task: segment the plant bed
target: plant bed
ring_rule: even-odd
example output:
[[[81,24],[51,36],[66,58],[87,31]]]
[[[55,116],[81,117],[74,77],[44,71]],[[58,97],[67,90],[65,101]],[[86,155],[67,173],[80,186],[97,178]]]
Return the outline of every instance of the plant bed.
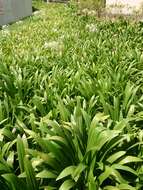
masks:
[[[78,8],[72,4],[68,5],[52,3],[46,4],[45,2],[38,7],[35,2],[34,7],[41,9],[35,12],[33,16],[9,26],[5,26],[0,32],[0,189],[5,190],[109,190],[143,190],[143,144],[143,57],[142,40],[143,32],[141,23],[134,23],[122,18],[112,21],[100,20],[94,16],[82,15],[77,16],[77,12]]]

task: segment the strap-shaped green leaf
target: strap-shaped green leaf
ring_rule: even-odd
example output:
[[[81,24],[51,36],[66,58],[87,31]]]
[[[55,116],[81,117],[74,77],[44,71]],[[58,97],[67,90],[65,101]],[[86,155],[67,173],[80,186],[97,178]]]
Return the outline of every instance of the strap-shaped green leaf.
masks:
[[[35,176],[38,178],[47,178],[50,179],[55,178],[58,176],[52,171],[44,170],[40,172]]]
[[[143,160],[137,157],[131,156],[127,156],[127,157],[123,159],[118,163],[122,165],[129,163],[136,162],[143,162]]]
[[[24,171],[24,162],[25,150],[23,142],[21,137],[19,135],[17,138],[17,151],[19,164],[21,173],[25,172]]]
[[[28,190],[38,190],[37,182],[35,177],[35,173],[33,169],[32,165],[30,161],[27,157],[26,155],[24,158],[24,165],[26,176],[26,178]]]
[[[68,166],[70,167],[66,167],[59,175],[56,180],[59,180],[69,175],[72,175],[74,172],[76,168],[76,166]]]
[[[112,164],[113,163],[127,153],[124,151],[120,151],[118,152],[117,152],[109,157],[107,160],[108,162]]]
[[[73,180],[70,179],[65,181],[64,182],[60,187],[59,190],[69,190],[74,187],[75,183]]]

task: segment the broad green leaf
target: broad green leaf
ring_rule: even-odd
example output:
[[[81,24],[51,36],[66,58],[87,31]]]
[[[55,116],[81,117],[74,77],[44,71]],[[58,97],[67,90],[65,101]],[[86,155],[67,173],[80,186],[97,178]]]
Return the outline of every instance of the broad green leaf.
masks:
[[[59,180],[69,175],[73,175],[74,172],[76,168],[76,166],[70,166],[66,168],[59,174],[59,175],[56,180]]]
[[[9,142],[7,142],[7,143],[3,145],[2,150],[2,156],[5,157],[3,156],[8,156],[10,150],[17,141],[17,139],[14,140]]]
[[[120,190],[136,190],[136,188],[131,186],[127,184],[121,184],[118,186]]]
[[[6,162],[0,162],[0,173],[11,173],[11,169],[10,168]]]
[[[30,154],[35,157],[41,158],[45,163],[49,165],[49,166],[58,170],[60,169],[61,165],[57,162],[52,154],[48,153],[41,152],[36,150],[28,149],[29,154]]]
[[[11,187],[5,179],[1,176],[0,177],[0,188],[3,190],[10,190]]]
[[[26,173],[24,172],[19,175],[17,176],[20,178],[26,178]]]
[[[33,131],[28,129],[24,129],[24,130],[29,136],[33,138],[37,138],[38,137],[37,133]]]
[[[122,131],[126,128],[129,121],[127,120],[129,119],[124,119],[120,121],[115,125],[114,130],[118,130]]]
[[[117,187],[113,186],[107,186],[103,189],[106,190],[121,190]]]
[[[53,190],[58,189],[56,187],[48,186],[44,186],[44,188],[43,186],[44,190]]]
[[[33,102],[37,109],[41,114],[42,116],[46,115],[46,113],[44,105],[43,105],[41,100],[40,97],[36,96],[33,97]]]
[[[133,162],[143,162],[143,160],[139,158],[132,156],[127,156],[127,157],[123,159],[118,163],[121,165],[122,165]]]
[[[38,190],[37,182],[35,177],[35,173],[32,167],[32,165],[29,159],[25,156],[24,159],[24,167],[26,175],[26,178],[28,190]]]
[[[10,167],[13,167],[14,161],[14,151],[10,152],[10,153],[7,159],[7,162]]]
[[[56,141],[63,144],[64,145],[68,147],[68,143],[67,143],[66,139],[59,136],[52,136],[48,138],[48,140],[55,141]]]
[[[119,120],[120,108],[120,102],[119,97],[115,97],[114,95],[114,110],[112,112],[112,116],[113,120],[118,121]]]
[[[112,174],[112,178],[113,178],[117,181],[119,181],[117,182],[121,184],[124,183],[128,183],[128,181],[124,178],[123,177],[118,171],[119,170],[116,170],[112,168],[113,169]]]
[[[128,173],[131,173],[137,176],[138,176],[138,174],[135,170],[130,167],[118,164],[113,164],[111,167],[118,170],[122,170]]]
[[[57,176],[54,172],[46,170],[44,170],[40,172],[35,176],[38,178],[48,178],[48,179],[52,178],[56,178]]]
[[[77,182],[81,174],[87,167],[88,166],[82,163],[81,163],[77,166],[76,167],[76,168],[73,173],[72,176],[73,179]]]
[[[117,152],[110,156],[107,160],[108,162],[112,164],[113,163],[127,153],[124,151],[120,151],[118,152]]]
[[[8,122],[8,118],[5,119],[1,120],[0,121],[0,126],[3,125],[7,120]]]
[[[72,189],[75,185],[75,182],[73,180],[69,179],[69,180],[64,181],[62,185],[60,186],[59,190],[68,190]]]
[[[38,138],[36,139],[35,139],[41,147],[43,150],[43,151],[48,153],[50,152],[55,156],[57,160],[59,160],[60,163],[62,159],[63,160],[64,160],[64,156],[62,152],[63,151],[65,150],[61,150],[61,147],[57,144],[53,142],[52,142],[46,138]]]
[[[122,143],[123,141],[127,139],[126,136],[122,136],[118,135],[116,138],[116,136],[104,146],[104,151],[105,151],[100,159],[100,161],[103,161],[105,158],[106,160],[106,158],[110,152],[113,152],[111,151],[115,148],[116,150],[116,147]]]
[[[61,117],[62,120],[64,121],[68,121],[69,115],[69,113],[62,100],[59,98],[58,101],[58,106]]]
[[[11,141],[15,139],[15,136],[9,129],[5,128],[3,130],[3,135],[11,140]]]
[[[3,177],[4,178],[10,183],[12,190],[26,190],[26,187],[24,183],[23,184],[21,180],[20,182],[20,179],[15,175],[11,173],[7,174],[4,174],[2,175]]]
[[[97,190],[98,190],[96,182],[89,182],[88,185],[88,190],[94,190],[92,189]]]
[[[21,173],[25,172],[24,171],[24,163],[25,149],[22,139],[19,135],[17,138],[17,151],[19,164]]]
[[[102,172],[102,173],[99,177],[100,186],[107,178],[110,178],[108,177],[112,174],[113,170],[111,167],[107,166],[105,166],[105,171]]]

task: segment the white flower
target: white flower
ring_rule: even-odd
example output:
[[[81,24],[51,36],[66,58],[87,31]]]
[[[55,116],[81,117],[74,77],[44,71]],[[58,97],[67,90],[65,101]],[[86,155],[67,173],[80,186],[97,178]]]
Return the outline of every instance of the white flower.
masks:
[[[91,16],[96,16],[97,14],[95,10],[92,10],[88,12],[88,15]]]
[[[143,52],[140,57],[140,60],[143,64]]]
[[[88,14],[89,10],[86,8],[82,10],[83,15],[84,14]]]
[[[8,29],[4,29],[3,31],[2,29],[2,35],[5,36],[9,36],[10,35],[10,31]]]
[[[16,24],[20,24],[24,22],[20,20],[21,21],[17,21]]]
[[[2,27],[2,31],[1,31],[3,36],[7,36],[10,35],[10,32],[8,28],[8,25],[3,25]]]
[[[88,24],[87,23],[86,28],[89,32],[96,32],[97,30],[97,26],[94,24]]]
[[[65,37],[65,35],[61,35],[60,38],[62,41]]]
[[[8,25],[3,25],[2,28],[3,30],[8,28]]]
[[[0,48],[0,55],[4,54],[3,53],[2,48]]]
[[[38,15],[42,12],[40,11],[36,11],[32,14],[34,15]]]
[[[50,41],[52,42],[45,42],[44,47],[47,48],[56,49],[58,47],[59,43],[60,42],[54,41]]]
[[[52,41],[50,42],[45,42],[44,47],[45,49],[49,49],[58,51],[62,51],[63,47],[63,44],[61,42],[57,41]]]
[[[12,129],[12,133],[15,133],[16,132],[16,128],[15,127]]]
[[[4,137],[1,132],[0,137],[0,141],[3,141]]]
[[[58,32],[58,29],[57,28],[53,28],[52,30],[54,33]]]

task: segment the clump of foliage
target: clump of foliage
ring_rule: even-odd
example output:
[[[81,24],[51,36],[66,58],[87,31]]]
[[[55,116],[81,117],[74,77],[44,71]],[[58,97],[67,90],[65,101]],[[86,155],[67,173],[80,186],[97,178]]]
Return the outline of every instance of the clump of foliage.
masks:
[[[143,129],[142,125],[143,119],[143,57],[141,40],[143,34],[142,23],[133,23],[120,19],[114,22],[110,21],[101,21],[92,16],[84,15],[77,16],[77,7],[72,5],[40,4],[40,10],[35,12],[33,16],[23,21],[10,26],[4,26],[0,33],[0,187],[4,190],[35,190],[42,189],[46,190],[55,189],[66,190],[70,189],[107,190],[141,190],[143,187]]]
[[[84,0],[79,0],[80,5],[86,8],[90,8],[95,9],[93,8],[97,9],[95,8],[101,7],[105,5],[105,0],[88,0],[90,1]]]
[[[84,9],[92,10],[96,11],[99,16],[101,12],[105,6],[106,2],[105,0],[80,0],[78,1],[79,9],[82,10],[86,10]]]

